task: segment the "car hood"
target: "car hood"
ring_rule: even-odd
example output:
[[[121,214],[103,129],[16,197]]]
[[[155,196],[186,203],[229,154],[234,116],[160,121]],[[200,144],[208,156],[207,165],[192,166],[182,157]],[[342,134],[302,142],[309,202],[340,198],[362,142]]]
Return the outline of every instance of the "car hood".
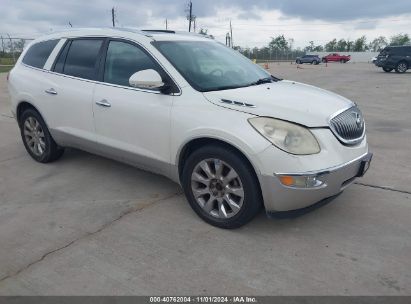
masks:
[[[330,116],[340,111],[349,108],[355,104],[351,101],[339,95],[313,86],[291,81],[284,80],[276,82],[254,86],[221,91],[203,92],[205,98],[214,104],[223,107],[260,116],[271,117],[294,122],[310,127],[327,127]]]

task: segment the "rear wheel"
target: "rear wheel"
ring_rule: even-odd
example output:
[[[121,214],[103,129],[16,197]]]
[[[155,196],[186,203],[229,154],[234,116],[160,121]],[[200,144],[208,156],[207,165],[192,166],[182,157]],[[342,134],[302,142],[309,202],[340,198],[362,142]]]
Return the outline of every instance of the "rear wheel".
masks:
[[[192,208],[203,220],[212,225],[222,228],[230,229],[239,227],[250,221],[260,211],[262,204],[262,200],[259,185],[253,169],[242,156],[235,151],[231,149],[216,145],[210,145],[194,151],[188,158],[183,168],[182,183],[186,197]]]
[[[301,64],[301,61],[300,60],[296,60],[296,61],[297,64]]]
[[[397,64],[395,69],[397,73],[405,73],[407,71],[408,67],[407,63],[404,61],[402,61]]]
[[[29,108],[22,113],[20,120],[20,124],[21,136],[25,147],[30,156],[35,160],[42,163],[47,163],[56,160],[62,156],[64,149],[58,146],[51,136],[45,123],[41,116],[36,110]]]
[[[387,72],[388,73],[392,71],[393,69],[394,68],[389,68],[383,67],[384,72]]]
[[[346,63],[346,60],[345,59],[341,59],[340,62],[341,63]]]

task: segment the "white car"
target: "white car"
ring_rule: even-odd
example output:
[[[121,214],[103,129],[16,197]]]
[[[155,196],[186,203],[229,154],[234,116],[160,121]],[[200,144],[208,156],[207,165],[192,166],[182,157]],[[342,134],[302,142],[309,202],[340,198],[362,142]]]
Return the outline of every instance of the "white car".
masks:
[[[235,51],[207,37],[167,31],[141,31],[122,29],[79,29],[45,36],[32,42],[24,52],[11,72],[8,80],[13,112],[20,128],[23,142],[29,154],[37,161],[45,163],[58,159],[63,153],[64,147],[73,147],[116,159],[165,176],[181,184],[190,205],[199,216],[210,224],[224,228],[235,228],[247,223],[264,207],[269,215],[300,209],[338,194],[368,169],[372,154],[368,152],[363,116],[357,106],[348,99],[312,86],[276,78]]]

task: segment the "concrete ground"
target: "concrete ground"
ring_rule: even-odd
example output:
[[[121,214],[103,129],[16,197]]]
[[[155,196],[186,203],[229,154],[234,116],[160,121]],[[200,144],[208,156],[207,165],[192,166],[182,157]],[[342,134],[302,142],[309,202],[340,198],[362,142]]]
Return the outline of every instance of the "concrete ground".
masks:
[[[329,204],[299,218],[280,220],[268,220],[263,213],[245,227],[232,231],[221,230],[205,224],[193,213],[177,185],[163,178],[117,162],[70,149],[60,161],[46,165],[35,163],[24,150],[15,121],[10,118],[5,73],[0,76],[0,295],[196,295],[200,294],[255,295],[411,295],[411,72],[401,75],[393,73],[387,74],[369,64],[333,64],[316,66],[304,65],[302,69],[288,63],[270,65],[272,73],[280,77],[313,84],[349,97],[360,105],[366,118],[370,148],[375,154],[372,167],[366,176]]]

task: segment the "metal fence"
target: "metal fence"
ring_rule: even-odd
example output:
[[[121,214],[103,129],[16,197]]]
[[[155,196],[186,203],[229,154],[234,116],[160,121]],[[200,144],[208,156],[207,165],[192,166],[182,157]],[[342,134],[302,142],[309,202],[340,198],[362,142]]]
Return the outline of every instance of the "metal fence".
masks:
[[[22,52],[25,46],[29,43],[35,39],[29,38],[12,37],[9,35],[0,35],[0,66],[13,66]]]

